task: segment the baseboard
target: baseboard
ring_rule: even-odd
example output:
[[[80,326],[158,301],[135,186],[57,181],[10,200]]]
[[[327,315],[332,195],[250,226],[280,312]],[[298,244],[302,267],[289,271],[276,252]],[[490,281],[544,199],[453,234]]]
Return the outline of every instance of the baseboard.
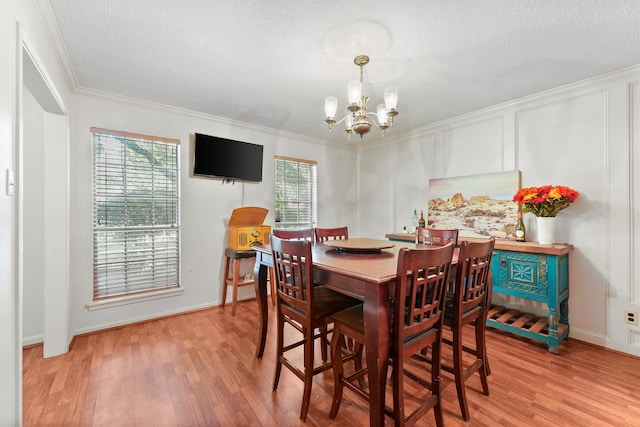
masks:
[[[22,347],[25,348],[32,347],[34,346],[43,344],[44,338],[42,334],[38,335],[36,335],[29,337],[23,337],[22,342]]]
[[[71,347],[76,337],[100,332],[125,326],[133,325],[160,319],[209,309],[222,305],[218,303],[208,303],[177,310],[173,310],[146,316],[128,319],[120,322],[113,322],[80,329],[74,331],[72,340],[70,346]]]

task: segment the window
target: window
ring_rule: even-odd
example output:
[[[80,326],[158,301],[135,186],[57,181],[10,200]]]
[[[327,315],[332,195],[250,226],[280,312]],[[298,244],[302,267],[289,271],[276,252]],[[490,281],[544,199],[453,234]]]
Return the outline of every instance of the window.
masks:
[[[276,228],[283,229],[296,229],[311,228],[315,226],[317,222],[317,162],[276,156],[274,160],[275,180],[275,216]]]
[[[180,238],[178,181],[179,177],[179,140],[92,128],[93,154],[93,292],[94,300],[179,287],[179,242]]]

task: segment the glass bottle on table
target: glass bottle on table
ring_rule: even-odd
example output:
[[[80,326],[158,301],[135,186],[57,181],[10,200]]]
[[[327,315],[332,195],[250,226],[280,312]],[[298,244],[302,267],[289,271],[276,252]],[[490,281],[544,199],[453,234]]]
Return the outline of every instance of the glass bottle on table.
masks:
[[[426,224],[424,217],[423,211],[421,210],[420,218],[418,222],[418,227],[421,228],[425,228]]]
[[[522,212],[518,210],[518,220],[516,224],[516,232],[515,230],[516,241],[524,242],[526,237],[526,229],[523,220]]]
[[[418,210],[414,209],[412,218],[411,219],[411,225],[410,232],[414,234],[418,226],[419,221],[417,215],[417,211]]]

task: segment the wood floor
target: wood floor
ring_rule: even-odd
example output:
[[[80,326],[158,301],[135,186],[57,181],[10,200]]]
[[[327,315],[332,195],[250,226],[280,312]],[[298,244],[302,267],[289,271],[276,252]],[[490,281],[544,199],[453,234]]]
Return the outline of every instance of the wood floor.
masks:
[[[284,368],[278,390],[272,393],[275,334],[272,310],[265,356],[259,360],[254,357],[257,329],[257,304],[252,300],[238,304],[236,317],[230,317],[231,307],[211,309],[77,337],[68,354],[43,360],[41,346],[25,349],[23,382],[24,426],[299,426],[351,426],[368,424],[367,406],[347,390],[338,416],[333,421],[328,418],[333,388],[331,371],[315,376],[310,409],[306,423],[299,422],[302,382]],[[490,396],[482,396],[478,377],[470,379],[467,385],[471,420],[465,423],[461,420],[453,380],[444,373],[444,398],[445,426],[640,426],[640,359],[599,348],[571,339],[562,343],[559,355],[550,354],[544,346],[500,332],[488,331],[488,349],[492,372],[489,378]],[[434,426],[433,414],[429,412],[417,425]]]

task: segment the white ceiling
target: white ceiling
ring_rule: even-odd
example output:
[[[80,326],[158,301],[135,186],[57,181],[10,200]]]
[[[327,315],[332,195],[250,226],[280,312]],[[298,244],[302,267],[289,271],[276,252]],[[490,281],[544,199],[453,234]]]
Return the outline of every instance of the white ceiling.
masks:
[[[372,58],[364,73],[372,106],[382,102],[383,88],[395,85],[399,91],[398,116],[388,135],[640,63],[640,0],[406,0],[402,1],[200,0],[50,0],[78,86],[176,107],[335,142],[346,140],[342,124],[330,134],[324,122],[324,96],[335,95],[339,101],[339,112],[346,106],[346,83],[360,75],[352,60],[357,54],[367,54]]]

